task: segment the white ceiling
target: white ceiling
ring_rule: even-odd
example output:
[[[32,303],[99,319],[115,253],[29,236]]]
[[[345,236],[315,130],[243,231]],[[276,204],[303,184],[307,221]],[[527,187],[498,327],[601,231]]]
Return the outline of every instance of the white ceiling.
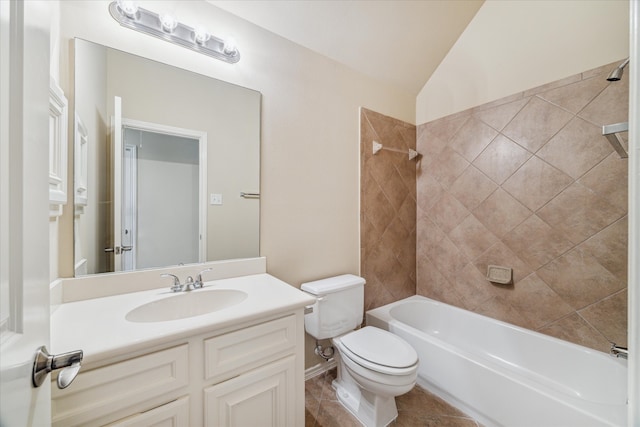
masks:
[[[406,91],[413,95],[417,95],[485,0],[255,0],[234,1],[226,0],[207,0],[208,2],[270,31],[359,71]]]

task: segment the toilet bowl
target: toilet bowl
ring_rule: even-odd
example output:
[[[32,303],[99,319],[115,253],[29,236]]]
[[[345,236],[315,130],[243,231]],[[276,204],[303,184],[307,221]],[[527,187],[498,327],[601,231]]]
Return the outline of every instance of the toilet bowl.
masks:
[[[404,340],[388,331],[369,326],[359,329],[364,313],[364,279],[354,275],[348,274],[301,284],[302,290],[315,296],[316,301],[309,313],[305,314],[305,330],[317,340],[330,339],[335,351],[334,356],[337,362],[338,372],[337,377],[332,384],[336,391],[338,401],[366,427],[385,427],[397,417],[395,397],[410,391],[415,385],[417,376],[418,358],[416,351]]]
[[[338,377],[333,383],[339,402],[366,426],[384,427],[397,418],[395,397],[408,392],[415,386],[417,375],[418,359],[415,350],[403,340],[387,331],[372,327],[365,327],[332,340],[338,359]]]

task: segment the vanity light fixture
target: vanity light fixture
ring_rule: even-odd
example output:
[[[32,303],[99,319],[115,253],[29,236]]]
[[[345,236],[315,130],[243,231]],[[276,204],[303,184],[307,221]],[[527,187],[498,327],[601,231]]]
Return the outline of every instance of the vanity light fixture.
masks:
[[[240,54],[233,39],[229,38],[225,40],[211,35],[206,28],[200,26],[193,28],[181,23],[173,16],[169,14],[160,15],[140,7],[133,0],[119,0],[110,2],[109,9],[110,14],[121,26],[142,32],[229,63],[237,63],[240,59]]]

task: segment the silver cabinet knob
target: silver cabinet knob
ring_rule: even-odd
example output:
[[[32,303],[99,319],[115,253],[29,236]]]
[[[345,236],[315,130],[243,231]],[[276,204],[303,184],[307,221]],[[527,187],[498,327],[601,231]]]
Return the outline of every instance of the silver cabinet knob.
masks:
[[[78,350],[57,355],[50,355],[44,345],[37,350],[33,368],[32,379],[33,386],[37,387],[41,386],[50,372],[54,370],[62,369],[58,376],[57,381],[58,388],[63,389],[69,386],[77,375],[80,369],[83,356],[83,350]]]

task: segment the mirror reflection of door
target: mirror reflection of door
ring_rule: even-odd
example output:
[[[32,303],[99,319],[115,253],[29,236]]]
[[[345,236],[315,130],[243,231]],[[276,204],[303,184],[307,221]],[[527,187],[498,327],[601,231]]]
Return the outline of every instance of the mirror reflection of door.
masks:
[[[206,261],[206,208],[204,197],[206,184],[206,168],[199,165],[207,165],[206,153],[207,137],[205,132],[122,118],[122,98],[115,96],[111,143],[111,201],[112,219],[109,223],[109,239],[105,252],[108,258],[107,264],[112,266],[113,271],[128,271],[147,268],[201,262]]]
[[[184,137],[160,131],[145,130],[125,125],[123,127],[123,174],[120,236],[121,240],[122,270],[129,270],[199,262],[201,258],[200,254],[199,175],[199,139]]]
[[[122,205],[121,239],[122,271],[131,271],[136,269],[136,264],[137,244],[136,240],[137,232],[137,214],[136,210],[137,202],[137,150],[138,146],[134,145],[131,137],[127,138],[127,129],[123,129],[125,137],[124,140],[123,159],[122,163],[123,167]]]

